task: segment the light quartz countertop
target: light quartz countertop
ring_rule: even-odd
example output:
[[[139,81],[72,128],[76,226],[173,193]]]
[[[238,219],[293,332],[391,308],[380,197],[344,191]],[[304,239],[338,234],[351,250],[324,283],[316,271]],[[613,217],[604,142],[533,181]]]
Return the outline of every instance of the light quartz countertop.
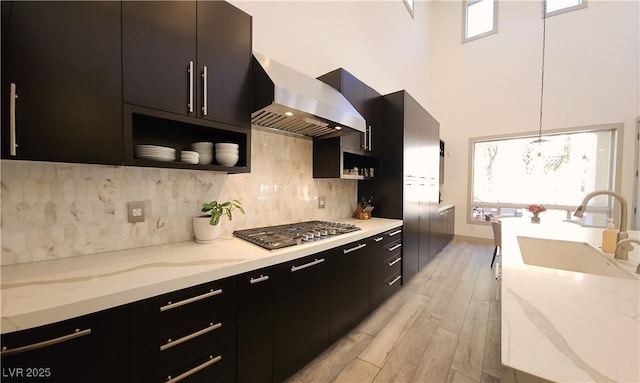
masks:
[[[235,237],[222,237],[214,243],[205,245],[192,242],[187,242],[66,258],[62,259],[7,266],[1,267],[2,322],[0,332],[5,333],[36,327],[122,305],[169,292],[289,261],[356,241],[402,226],[402,220],[373,218],[369,220],[343,219],[337,222],[354,223],[360,230],[316,242],[270,251]]]
[[[541,224],[533,224],[526,218],[502,218],[501,353],[503,368],[503,382],[520,381],[540,381],[535,377],[560,382],[640,382],[640,281],[637,274],[633,274],[640,259],[640,251],[636,244],[627,261],[620,261],[608,254],[610,260],[621,265],[636,277],[630,279],[601,276],[528,265],[523,262],[517,238],[521,236],[588,243],[595,248],[601,247],[602,229],[582,227],[569,222],[545,222],[543,215]],[[640,239],[640,232],[630,232],[630,238]],[[504,366],[514,369],[508,372],[506,377]]]

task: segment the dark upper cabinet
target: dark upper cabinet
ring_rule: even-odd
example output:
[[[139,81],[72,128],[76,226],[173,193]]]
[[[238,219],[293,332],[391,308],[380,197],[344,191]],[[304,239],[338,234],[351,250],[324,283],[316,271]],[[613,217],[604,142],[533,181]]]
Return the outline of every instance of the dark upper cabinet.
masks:
[[[340,68],[318,77],[318,79],[326,83],[342,93],[345,97],[352,105],[364,118],[366,122],[366,133],[342,136],[341,141],[341,146],[346,149],[362,152],[366,154],[375,150],[378,140],[373,138],[379,133],[381,116],[380,112],[381,102],[381,95],[372,88],[344,69]]]
[[[252,17],[225,1],[144,1],[140,2],[123,2],[122,17],[122,41],[123,95],[124,163],[128,165],[195,169],[242,173],[250,172],[251,139],[250,122],[250,105],[252,45]],[[218,164],[215,160],[211,163],[190,164],[180,161],[180,151],[191,150],[191,143],[200,142],[231,142],[239,145],[239,161],[231,167]],[[176,161],[157,161],[136,157],[134,147],[143,144],[160,145],[176,149]]]
[[[370,172],[372,168],[374,176],[379,169],[379,160],[375,156],[377,148],[382,148],[381,129],[381,95],[376,91],[344,69],[339,68],[318,78],[342,93],[352,105],[366,120],[366,133],[352,134],[326,139],[315,140],[313,148],[313,178],[347,178],[368,179],[372,177]],[[356,176],[349,174],[344,174],[344,170],[351,170],[356,166],[361,173]]]
[[[160,2],[123,2],[122,22],[124,102],[131,104],[205,119],[250,128],[250,71],[252,55],[251,17],[227,2],[217,1],[180,1]]]
[[[2,87],[1,92],[2,114],[2,157],[29,160],[113,164],[123,164],[121,41],[121,2],[6,2],[2,1]],[[12,154],[12,129],[15,133],[15,155]]]
[[[219,1],[202,1],[197,3],[198,17],[198,69],[201,76],[206,66],[206,77],[201,79],[202,88],[198,91],[200,111],[202,118],[250,128],[251,100],[251,86],[250,79],[252,55],[252,17],[227,2]],[[204,101],[205,88],[205,82],[207,97]]]
[[[197,65],[197,47],[196,2],[190,1],[178,2],[123,2],[122,18],[123,58],[123,100],[127,103],[175,113],[196,115],[196,86],[199,82],[196,77]],[[188,73],[191,68],[194,73]]]
[[[60,382],[71,383],[98,382],[105,383],[130,381],[129,374],[129,344],[129,309],[125,305],[117,308],[103,311],[35,328],[2,335],[2,382],[12,383],[25,382]]]

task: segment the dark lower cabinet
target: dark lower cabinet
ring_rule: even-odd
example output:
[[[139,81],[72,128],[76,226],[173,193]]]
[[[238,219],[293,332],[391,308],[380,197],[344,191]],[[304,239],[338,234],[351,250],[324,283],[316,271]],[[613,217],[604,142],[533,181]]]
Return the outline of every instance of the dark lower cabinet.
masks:
[[[238,277],[238,322],[237,383],[266,383],[273,382],[273,360],[274,310],[274,290],[276,281],[275,268],[267,268],[245,274]]]
[[[455,206],[447,209],[440,211],[431,224],[430,240],[431,252],[435,257],[452,239],[454,235],[455,211]]]
[[[401,286],[402,270],[402,227],[396,228],[372,237],[370,268],[370,311],[374,311],[383,301]]]
[[[377,235],[296,260],[153,297],[116,308],[38,328],[2,335],[2,382],[135,382],[216,382],[263,383],[282,382],[295,373],[359,323],[388,297],[400,288],[402,273],[402,226]]]
[[[2,86],[0,90],[2,109],[2,158],[29,160],[110,164],[121,165],[123,161],[121,38],[121,2],[72,1],[10,2],[2,1]]]
[[[101,382],[108,383],[129,381],[129,307],[120,307],[32,329],[2,335],[2,353],[0,362],[2,369],[1,382],[59,382],[70,383]]]
[[[183,380],[190,382],[210,382],[214,381],[229,382],[235,381],[236,365],[236,278],[229,278],[150,298],[131,305],[131,381],[136,383],[153,382],[171,382]]]
[[[274,337],[273,353],[274,357],[274,382],[281,382],[301,368],[330,345],[330,288],[329,283],[330,277],[329,252],[323,252],[315,255],[288,262],[278,267],[278,277],[275,294]]]
[[[331,264],[330,287],[331,294],[330,319],[330,341],[333,343],[362,321],[370,312],[369,300],[370,274],[371,251],[373,238],[352,243],[348,245],[331,251],[332,260]]]

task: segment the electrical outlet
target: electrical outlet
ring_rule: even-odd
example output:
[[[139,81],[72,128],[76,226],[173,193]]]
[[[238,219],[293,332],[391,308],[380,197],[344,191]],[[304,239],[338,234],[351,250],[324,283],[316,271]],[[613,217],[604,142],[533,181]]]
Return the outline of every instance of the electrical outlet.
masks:
[[[144,202],[140,201],[136,201],[134,202],[128,202],[127,206],[128,210],[128,222],[133,223],[140,222],[144,222],[145,220]]]
[[[324,209],[326,201],[325,196],[319,196],[318,199],[318,208],[320,209]]]

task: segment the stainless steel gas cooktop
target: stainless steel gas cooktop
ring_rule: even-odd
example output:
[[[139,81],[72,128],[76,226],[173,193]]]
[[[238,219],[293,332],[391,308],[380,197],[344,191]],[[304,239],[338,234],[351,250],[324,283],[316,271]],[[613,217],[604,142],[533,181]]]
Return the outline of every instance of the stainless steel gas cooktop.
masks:
[[[361,229],[353,224],[351,224],[323,221],[309,221],[299,223],[264,227],[242,230],[237,230],[233,232],[235,236],[267,249],[272,250],[330,238],[339,235],[359,230]]]

